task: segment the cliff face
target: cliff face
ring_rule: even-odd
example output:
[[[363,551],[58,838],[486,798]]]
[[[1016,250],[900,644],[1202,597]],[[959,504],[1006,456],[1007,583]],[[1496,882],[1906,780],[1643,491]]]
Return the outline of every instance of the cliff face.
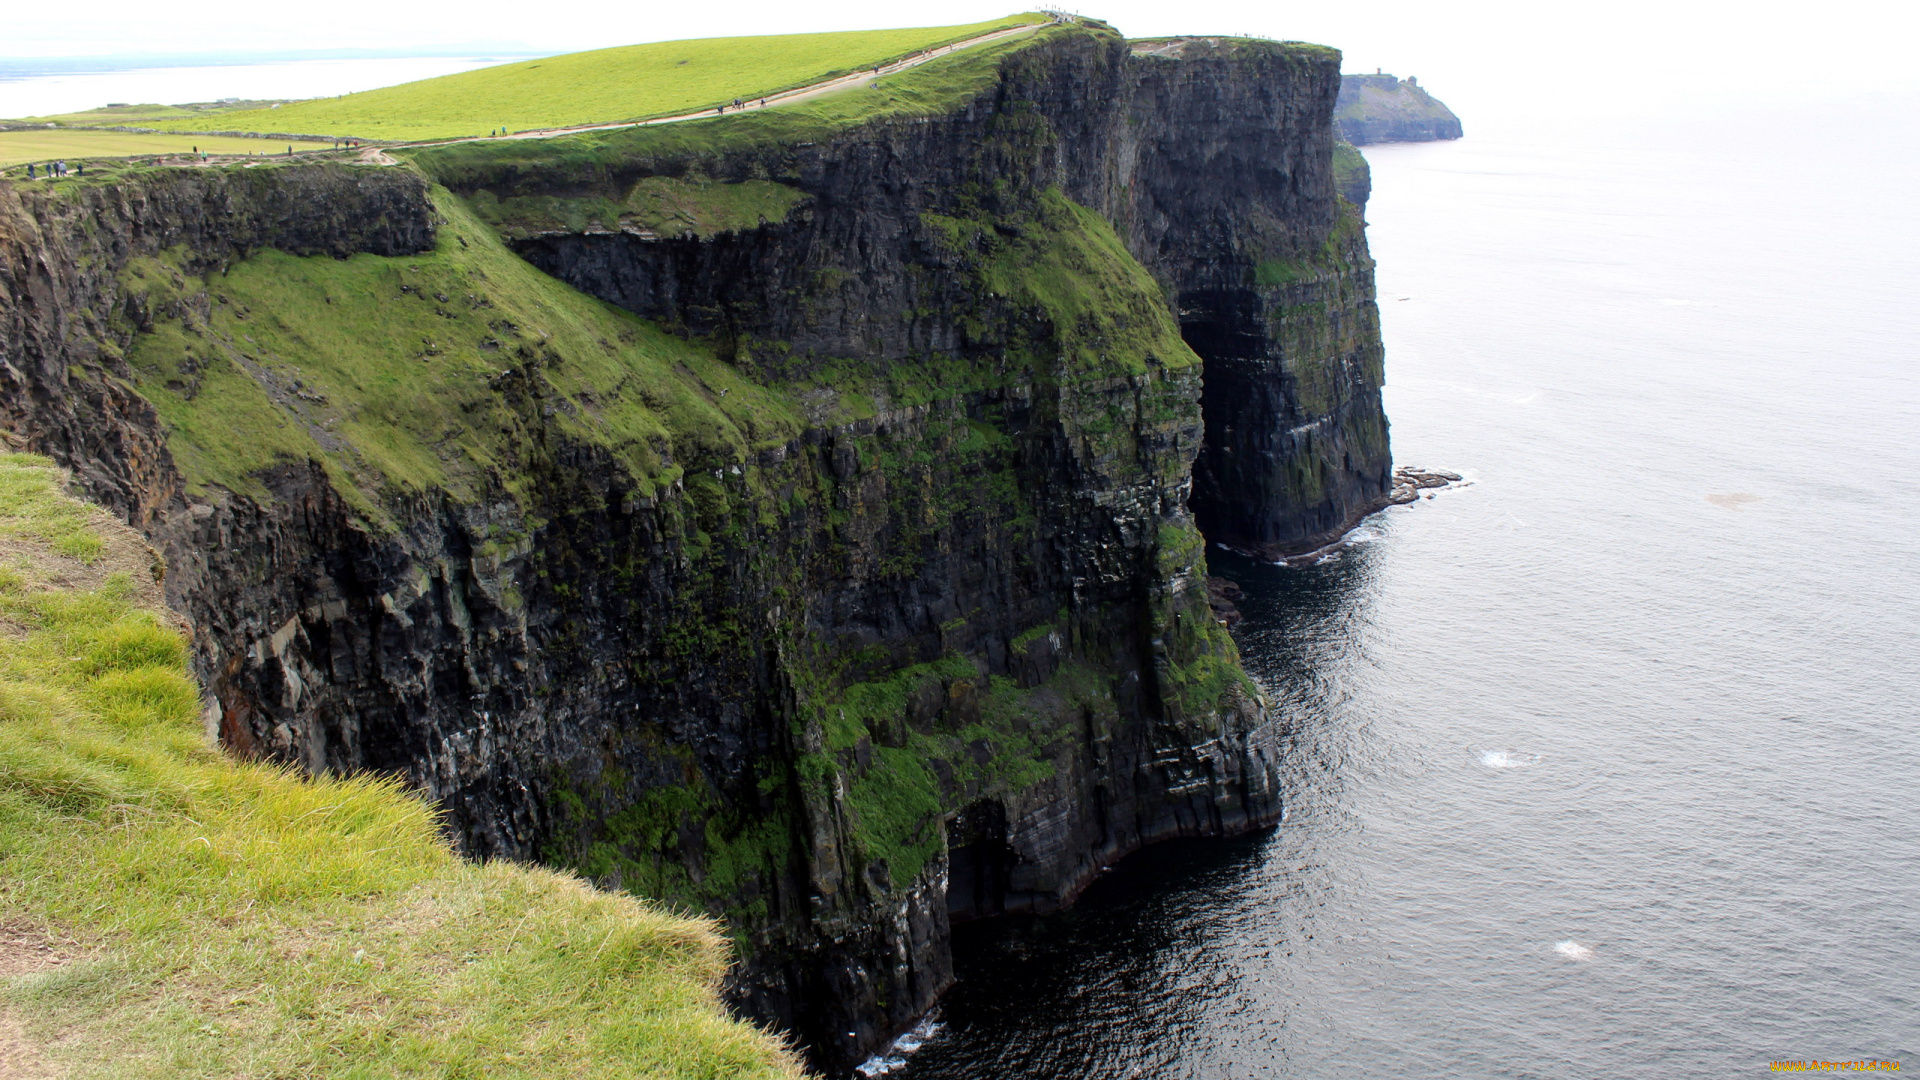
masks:
[[[570,159],[428,151],[416,172],[339,166],[150,174],[61,192],[0,187],[8,430],[80,469],[84,484],[154,536],[170,561],[169,600],[193,619],[218,731],[229,747],[326,771],[391,770],[430,792],[474,855],[542,859],[726,916],[744,950],[730,989],[741,1009],[799,1032],[822,1064],[854,1061],[930,1005],[951,979],[946,937],[952,920],[1064,905],[1110,860],[1159,837],[1242,831],[1277,819],[1273,722],[1206,601],[1202,536],[1262,551],[1310,542],[1385,491],[1387,458],[1371,275],[1356,211],[1336,198],[1330,126],[1338,56],[1322,49],[1200,40],[1127,44],[1098,27],[1059,27],[994,58],[990,76],[960,107],[798,137],[705,140],[651,129],[601,138]],[[502,243],[555,278],[683,336],[681,341],[522,274]],[[437,380],[428,404],[375,397],[380,380]],[[373,350],[372,369],[336,367],[351,349]]]
[[[1249,75],[1241,50],[1202,39],[1137,45],[1137,126],[1148,142],[1129,215],[1147,235],[1135,249],[1169,289],[1187,341],[1206,362],[1205,443],[1194,469],[1193,513],[1209,541],[1271,558],[1322,547],[1381,505],[1390,487],[1391,460],[1380,390],[1384,377],[1373,276],[1357,205],[1335,196],[1366,196],[1365,163],[1340,159],[1327,116],[1338,81],[1305,64]]]
[[[1446,105],[1429,94],[1411,77],[1405,80],[1386,74],[1347,75],[1342,78],[1335,117],[1341,136],[1355,146],[1386,142],[1429,141],[1461,138],[1463,134],[1462,124]]]

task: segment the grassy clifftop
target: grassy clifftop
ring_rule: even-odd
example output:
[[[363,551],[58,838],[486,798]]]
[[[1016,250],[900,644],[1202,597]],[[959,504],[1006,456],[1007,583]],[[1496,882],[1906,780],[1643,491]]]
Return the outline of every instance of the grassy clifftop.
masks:
[[[518,169],[534,180],[575,172],[588,179],[604,169],[636,161],[756,149],[791,147],[822,140],[874,121],[938,117],[961,109],[995,84],[1011,55],[1074,36],[1091,35],[1098,39],[1119,40],[1119,34],[1104,24],[1083,20],[1039,27],[1034,33],[1012,36],[954,53],[848,89],[772,108],[663,125],[599,130],[541,139],[469,141],[395,151],[454,189],[464,190]]]
[[[0,131],[0,167],[57,160],[89,159],[144,155],[183,155],[199,151],[213,154],[264,155],[279,154],[291,145],[301,151],[322,148],[328,144],[182,134],[172,135],[84,130],[51,130]],[[15,169],[9,175],[19,179],[24,171]]]
[[[597,50],[505,65],[328,99],[199,106],[115,106],[70,114],[26,118],[35,128],[0,133],[0,166],[60,158],[93,159],[138,155],[183,155],[196,149],[226,156],[323,149],[331,144],[252,136],[230,138],[206,133],[301,133],[318,139],[427,140],[477,137],[501,128],[517,131],[624,122],[711,109],[736,98],[757,99],[1003,29],[1047,25],[1047,16],[1029,13],[974,24],[912,29],[688,40]],[[990,66],[977,53],[1000,55],[1021,42],[1002,41],[887,77],[888,91],[862,85],[784,104],[758,116],[779,115],[778,130],[889,112],[937,113],[953,105],[957,88],[977,88]],[[721,118],[730,127],[747,118],[736,114]],[[766,127],[749,125],[749,140]]]
[[[278,767],[234,762],[207,745],[182,637],[157,604],[157,562],[132,531],[60,492],[61,474],[42,458],[0,454],[0,969],[0,1063],[79,1077],[337,1076],[342,1077],[797,1077],[794,1061],[771,1036],[726,1018],[715,995],[727,950],[708,924],[664,914],[629,897],[599,893],[572,877],[505,863],[474,865],[457,859],[438,832],[431,808],[383,779],[304,779]]]
[[[898,59],[908,54],[1004,28],[1044,22],[1045,16],[1028,14],[974,24],[925,28],[660,42],[583,52],[500,66],[339,97],[219,115],[220,130],[290,132],[384,139],[427,139],[478,136],[501,126],[513,131],[626,121],[711,108],[737,98],[755,98]],[[209,118],[180,118],[161,124],[173,130],[205,130]]]

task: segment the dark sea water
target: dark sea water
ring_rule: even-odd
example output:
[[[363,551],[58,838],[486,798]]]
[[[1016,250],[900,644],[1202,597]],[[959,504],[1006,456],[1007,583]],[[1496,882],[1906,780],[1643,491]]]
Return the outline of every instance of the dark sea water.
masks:
[[[959,984],[897,1078],[1758,1077],[1776,1059],[1895,1059],[1920,1070],[1920,306],[1916,111],[1885,100],[1844,110],[1581,132],[1486,131],[1456,143],[1369,148],[1377,189],[1369,214],[1385,323],[1396,461],[1463,472],[1473,483],[1375,518],[1349,553],[1310,569],[1283,569],[1215,553],[1214,567],[1245,585],[1243,654],[1291,724],[1288,818],[1272,834],[1159,847],[1128,861],[1067,914],[962,927]]]

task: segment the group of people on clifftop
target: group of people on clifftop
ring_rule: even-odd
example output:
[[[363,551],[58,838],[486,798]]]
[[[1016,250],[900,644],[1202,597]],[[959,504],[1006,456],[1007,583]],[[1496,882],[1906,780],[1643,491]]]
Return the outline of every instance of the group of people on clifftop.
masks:
[[[69,175],[67,164],[64,160],[47,163],[44,167],[44,178],[50,180],[58,178],[63,178]],[[36,174],[36,163],[28,163],[27,168],[27,179],[41,178]],[[77,176],[84,176],[84,163],[77,163],[72,175]]]

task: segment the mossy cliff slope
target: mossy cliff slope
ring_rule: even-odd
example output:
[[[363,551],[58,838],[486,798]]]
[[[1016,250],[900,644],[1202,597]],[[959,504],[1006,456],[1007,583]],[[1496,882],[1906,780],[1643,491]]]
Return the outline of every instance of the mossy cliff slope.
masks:
[[[1275,727],[1206,602],[1200,516],[1243,545],[1296,543],[1367,505],[1387,468],[1370,276],[1356,215],[1336,197],[1330,124],[1338,55],[1312,46],[1191,41],[1136,45],[1082,22],[938,63],[815,107],[531,143],[468,144],[419,153],[409,168],[330,166],[130,173],[107,185],[0,189],[0,311],[8,430],[64,462],[162,547],[230,748],[323,772],[392,771],[438,799],[471,854],[542,859],[727,918],[745,953],[730,988],[743,1010],[797,1031],[823,1065],[855,1060],[923,1010],[951,980],[947,929],[954,919],[1065,904],[1106,862],[1153,839],[1251,828],[1276,819]],[[1197,470],[1204,436],[1230,464]]]

